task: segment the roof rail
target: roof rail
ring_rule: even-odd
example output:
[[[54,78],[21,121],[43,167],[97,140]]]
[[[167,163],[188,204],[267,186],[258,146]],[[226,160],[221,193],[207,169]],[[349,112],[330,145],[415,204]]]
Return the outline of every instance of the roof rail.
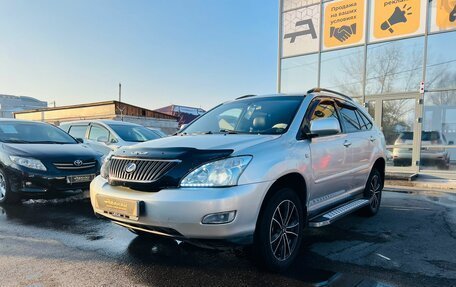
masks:
[[[312,89],[307,91],[307,94],[315,92],[325,92],[335,94],[340,96],[348,100],[353,101],[355,101],[352,98],[346,95],[339,92],[328,89],[322,88],[314,88]]]
[[[245,96],[241,96],[235,99],[236,100],[242,99],[250,97],[253,97],[257,95],[243,95]]]

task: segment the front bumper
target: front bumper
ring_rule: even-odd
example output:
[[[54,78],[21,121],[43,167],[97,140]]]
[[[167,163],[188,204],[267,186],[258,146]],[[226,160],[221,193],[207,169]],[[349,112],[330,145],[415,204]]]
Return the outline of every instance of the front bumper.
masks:
[[[8,178],[12,192],[20,193],[22,197],[27,198],[42,197],[47,195],[52,196],[59,195],[74,194],[74,192],[69,193],[67,192],[78,190],[86,190],[90,187],[90,182],[69,184],[67,181],[67,174],[63,175],[49,174],[49,172],[34,172],[21,170],[11,167],[5,169],[5,172]],[[95,170],[90,169],[83,172],[78,172],[81,174],[70,174],[73,175],[96,174]]]
[[[158,234],[189,239],[206,239],[223,240],[242,243],[250,243],[252,239],[263,198],[272,183],[266,182],[223,188],[188,188],[164,189],[157,192],[147,192],[137,191],[121,186],[112,186],[99,175],[90,185],[90,197],[95,213],[108,218],[128,228],[133,227],[142,228],[146,230],[159,230]],[[108,196],[121,199],[133,200],[141,202],[141,207],[139,219],[135,220],[114,216],[100,209],[96,200],[97,195]],[[202,218],[207,214],[223,212],[236,211],[236,217],[232,222],[224,224],[201,224]],[[174,234],[170,234],[169,230],[174,230]]]

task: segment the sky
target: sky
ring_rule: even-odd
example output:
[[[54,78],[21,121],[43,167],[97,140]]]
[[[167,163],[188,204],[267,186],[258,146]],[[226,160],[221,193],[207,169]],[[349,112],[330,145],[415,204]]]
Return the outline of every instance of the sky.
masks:
[[[246,94],[266,94],[276,92],[277,64],[278,0],[60,0],[0,0],[0,94],[31,96],[47,102],[55,101],[58,106],[118,99],[118,83],[122,83],[122,101],[151,109],[173,104],[210,108],[221,102]]]

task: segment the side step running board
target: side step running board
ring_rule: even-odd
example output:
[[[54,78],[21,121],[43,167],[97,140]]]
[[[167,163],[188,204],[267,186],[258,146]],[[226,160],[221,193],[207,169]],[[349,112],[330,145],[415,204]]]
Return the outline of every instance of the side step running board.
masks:
[[[323,214],[317,216],[313,218],[309,221],[309,227],[320,227],[328,225],[341,218],[369,204],[369,200],[365,199],[358,199],[345,204],[335,208]]]

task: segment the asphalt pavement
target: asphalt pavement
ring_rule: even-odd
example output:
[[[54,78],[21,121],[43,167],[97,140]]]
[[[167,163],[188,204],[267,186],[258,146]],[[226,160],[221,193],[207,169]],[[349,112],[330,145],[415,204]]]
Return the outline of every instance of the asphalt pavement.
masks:
[[[456,286],[456,194],[420,192],[411,193],[384,192],[381,209],[377,217],[367,218],[353,214],[327,227],[307,230],[300,256],[290,270],[282,274],[271,274],[257,268],[248,248],[226,248],[222,250],[209,249],[183,242],[159,238],[141,239],[123,228],[104,220],[97,219],[93,214],[88,199],[82,196],[65,199],[28,201],[19,206],[0,206],[0,286],[327,286]]]

